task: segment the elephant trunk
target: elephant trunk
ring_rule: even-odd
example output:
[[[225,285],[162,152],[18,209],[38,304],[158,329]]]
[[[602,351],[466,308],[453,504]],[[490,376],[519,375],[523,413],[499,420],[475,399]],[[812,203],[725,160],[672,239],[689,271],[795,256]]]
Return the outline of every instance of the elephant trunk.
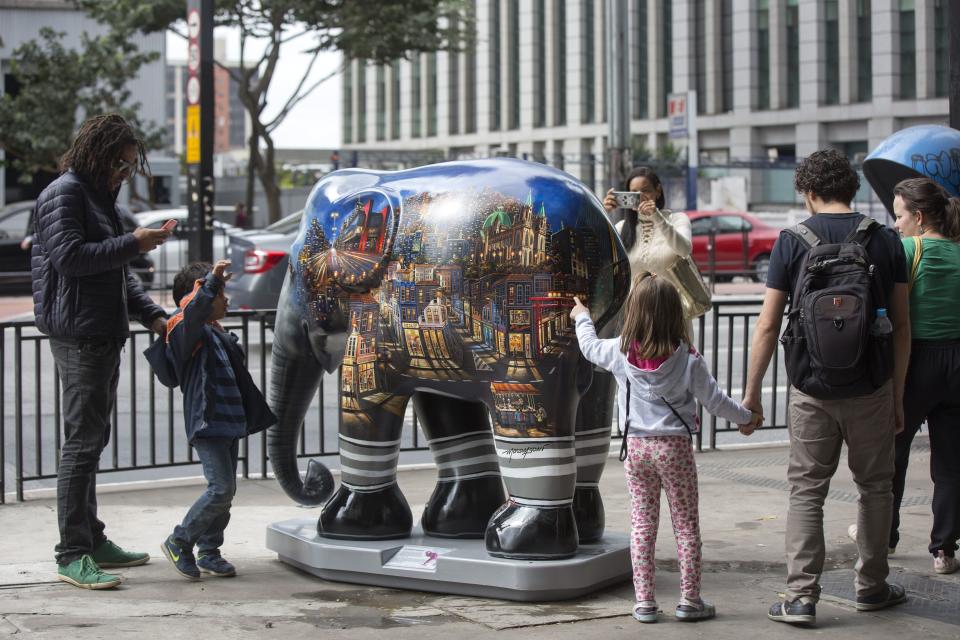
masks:
[[[296,452],[301,425],[318,387],[324,369],[313,354],[305,324],[290,302],[286,285],[279,301],[272,356],[272,378],[270,386],[270,402],[279,421],[267,432],[267,451],[275,477],[287,495],[300,504],[307,506],[321,505],[332,493],[334,486],[332,475],[325,465],[315,460],[309,461],[305,478],[301,481]]]

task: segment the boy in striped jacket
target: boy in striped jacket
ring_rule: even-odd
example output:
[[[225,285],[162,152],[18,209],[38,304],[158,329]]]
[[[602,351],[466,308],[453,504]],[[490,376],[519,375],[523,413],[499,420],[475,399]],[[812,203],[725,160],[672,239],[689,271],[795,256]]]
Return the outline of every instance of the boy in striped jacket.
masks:
[[[179,386],[183,394],[185,427],[189,441],[196,451],[208,486],[162,545],[162,551],[181,575],[190,580],[199,580],[201,572],[220,577],[236,576],[236,568],[220,554],[236,488],[236,474],[240,439],[276,423],[276,419],[246,368],[244,354],[235,335],[224,330],[218,322],[226,316],[228,301],[224,293],[224,284],[233,275],[226,271],[231,262],[222,259],[213,266],[207,263],[193,263],[183,268],[174,279],[173,296],[179,310],[168,320],[165,346],[159,365],[153,357],[151,363],[163,383]],[[197,558],[192,551],[197,546]]]

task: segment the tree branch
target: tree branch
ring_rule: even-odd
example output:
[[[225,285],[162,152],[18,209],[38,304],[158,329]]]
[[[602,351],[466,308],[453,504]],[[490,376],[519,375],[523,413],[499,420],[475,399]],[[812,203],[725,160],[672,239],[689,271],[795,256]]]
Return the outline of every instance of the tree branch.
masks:
[[[308,96],[321,84],[338,74],[343,72],[347,63],[345,62],[340,64],[337,69],[322,77],[309,87],[298,97],[295,92],[281,110],[270,122],[265,125],[268,131],[272,131],[280,124],[283,119],[297,104]]]
[[[296,98],[298,94],[306,82],[319,55],[319,50],[315,50],[297,86],[290,96],[285,104],[280,111],[282,112],[288,110],[292,101]]]

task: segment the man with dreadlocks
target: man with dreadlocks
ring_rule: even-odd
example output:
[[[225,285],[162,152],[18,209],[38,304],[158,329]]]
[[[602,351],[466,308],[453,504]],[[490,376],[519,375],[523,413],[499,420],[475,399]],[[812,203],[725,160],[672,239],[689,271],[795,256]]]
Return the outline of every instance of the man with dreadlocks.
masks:
[[[112,114],[93,117],[83,122],[69,150],[61,158],[61,175],[39,195],[36,212],[36,233],[31,256],[35,320],[39,330],[48,336],[61,381],[64,429],[57,483],[57,505],[60,540],[56,548],[59,579],[82,588],[101,589],[116,587],[122,578],[103,572],[102,568],[139,566],[149,561],[149,554],[126,552],[105,537],[103,523],[97,518],[96,473],[99,458],[110,436],[110,416],[116,397],[121,351],[129,332],[129,316],[135,316],[147,327],[161,335],[165,332],[165,312],[147,296],[126,265],[164,242],[170,231],[138,228],[131,233],[123,233],[116,208],[116,196],[124,180],[136,173],[147,173],[143,143],[122,116]]]

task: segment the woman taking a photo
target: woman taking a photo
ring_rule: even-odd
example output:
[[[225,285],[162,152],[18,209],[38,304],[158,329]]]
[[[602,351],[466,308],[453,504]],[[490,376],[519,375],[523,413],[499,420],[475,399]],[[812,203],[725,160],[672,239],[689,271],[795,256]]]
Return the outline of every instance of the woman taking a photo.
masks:
[[[683,212],[672,212],[665,208],[665,200],[661,181],[655,172],[647,167],[637,167],[631,171],[626,180],[626,190],[641,195],[636,209],[625,209],[625,218],[615,225],[627,252],[633,278],[644,272],[655,273],[669,279],[682,293],[683,287],[674,278],[670,268],[678,258],[690,256],[692,250],[690,221]],[[603,205],[609,214],[617,208],[616,197],[612,188],[604,198]],[[688,325],[692,316],[685,307]]]

